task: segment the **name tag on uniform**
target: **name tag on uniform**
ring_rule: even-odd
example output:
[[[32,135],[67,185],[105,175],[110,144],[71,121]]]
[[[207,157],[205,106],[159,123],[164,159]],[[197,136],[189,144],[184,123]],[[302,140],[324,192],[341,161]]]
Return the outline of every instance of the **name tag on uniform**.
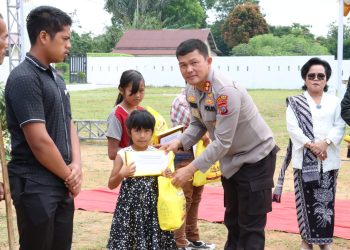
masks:
[[[205,105],[205,107],[204,107],[206,111],[216,111],[216,110],[215,106],[211,106]]]
[[[198,107],[197,103],[189,102],[190,107],[193,108],[198,108]]]

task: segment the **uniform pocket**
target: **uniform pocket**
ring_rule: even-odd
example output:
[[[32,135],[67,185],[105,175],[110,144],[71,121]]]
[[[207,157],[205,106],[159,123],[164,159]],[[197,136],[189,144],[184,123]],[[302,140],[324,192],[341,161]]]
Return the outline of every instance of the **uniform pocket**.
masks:
[[[273,179],[254,179],[256,180],[251,180],[250,183],[251,192],[249,195],[249,202],[250,206],[248,209],[248,214],[253,215],[262,215],[272,211],[272,187],[274,186]]]

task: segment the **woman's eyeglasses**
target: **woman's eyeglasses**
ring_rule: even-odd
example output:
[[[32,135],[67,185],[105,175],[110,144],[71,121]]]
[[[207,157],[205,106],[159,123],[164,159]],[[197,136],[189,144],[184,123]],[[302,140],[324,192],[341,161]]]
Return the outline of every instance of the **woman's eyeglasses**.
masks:
[[[326,76],[324,73],[317,73],[317,74],[315,73],[311,73],[307,75],[308,80],[315,80],[316,77],[316,80],[324,80]]]

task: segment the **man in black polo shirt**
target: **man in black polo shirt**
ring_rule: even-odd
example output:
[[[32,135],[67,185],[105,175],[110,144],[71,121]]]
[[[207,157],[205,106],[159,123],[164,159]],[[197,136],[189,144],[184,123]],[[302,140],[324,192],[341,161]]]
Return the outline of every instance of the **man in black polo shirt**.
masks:
[[[79,193],[82,179],[80,156],[79,141],[75,127],[72,122],[69,95],[62,79],[58,77],[55,70],[51,67],[50,63],[62,62],[68,54],[71,46],[70,41],[70,28],[72,21],[68,15],[57,8],[46,6],[42,6],[32,10],[27,17],[27,26],[31,47],[24,61],[12,71],[8,79],[5,90],[6,110],[8,128],[11,135],[12,150],[11,154],[12,158],[8,165],[12,198],[16,209],[19,234],[20,249],[46,250],[53,249],[71,249],[74,207],[73,198]]]

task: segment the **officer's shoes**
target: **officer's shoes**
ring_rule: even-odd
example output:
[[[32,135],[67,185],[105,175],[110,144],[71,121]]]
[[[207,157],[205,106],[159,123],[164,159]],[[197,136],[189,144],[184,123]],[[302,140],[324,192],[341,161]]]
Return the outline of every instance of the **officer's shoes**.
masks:
[[[210,244],[206,243],[203,241],[189,241],[188,247],[193,250],[197,249],[198,250],[214,250],[216,246],[214,245],[216,244]]]

